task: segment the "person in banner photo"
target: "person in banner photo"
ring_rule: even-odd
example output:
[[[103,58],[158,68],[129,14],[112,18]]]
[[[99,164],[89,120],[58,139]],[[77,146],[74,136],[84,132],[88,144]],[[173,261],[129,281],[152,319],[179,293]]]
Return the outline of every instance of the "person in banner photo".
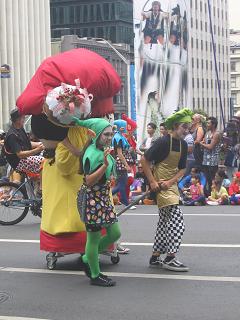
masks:
[[[187,76],[188,60],[188,53],[187,49],[188,37],[188,31],[187,2],[183,0],[170,0],[153,1],[135,0],[134,3],[135,51],[136,79],[136,87],[138,135],[138,139],[142,141],[145,137],[147,123],[154,122],[158,129],[160,124],[170,115],[181,108],[188,103],[188,80]]]
[[[113,96],[120,90],[121,84],[120,78],[110,63],[96,53],[81,48],[68,51],[46,59],[40,66],[26,88],[17,101],[18,109],[24,114],[32,114],[32,131],[44,143],[46,160],[43,169],[43,205],[40,235],[40,249],[51,253],[47,256],[50,269],[54,268],[57,258],[56,253],[81,253],[85,252],[86,234],[85,224],[80,219],[77,207],[77,193],[83,182],[83,175],[79,173],[79,156],[90,136],[87,128],[76,126],[73,117],[84,118],[91,116],[102,117],[113,112]]]
[[[168,18],[168,13],[163,12],[163,10],[161,10],[161,3],[158,1],[153,1],[151,10],[147,12],[142,11],[143,20],[147,20],[146,21],[145,27],[143,31],[144,35],[144,43],[147,44],[151,43],[154,44],[158,44],[156,43],[163,44],[164,42],[164,19]]]
[[[157,192],[157,203],[159,210],[159,220],[155,236],[152,255],[150,259],[150,265],[161,265],[164,269],[183,272],[189,270],[188,267],[176,259],[176,255],[180,247],[185,228],[183,214],[179,206],[179,193],[177,184],[179,179],[184,175],[187,157],[187,144],[183,139],[184,133],[189,127],[191,123],[192,112],[188,109],[182,109],[166,119],[165,126],[172,132],[166,136],[156,140],[152,147],[146,151],[141,161],[145,173],[149,181],[152,191]],[[160,255],[166,255],[165,259],[161,260]],[[153,171],[152,169],[153,162]]]
[[[112,279],[100,272],[99,261],[99,254],[105,251],[109,246],[120,238],[120,229],[117,221],[116,214],[111,195],[111,177],[114,173],[115,169],[115,160],[110,154],[110,150],[113,134],[113,128],[107,120],[103,119],[92,119],[81,121],[76,118],[76,123],[80,126],[90,128],[96,135],[87,148],[82,156],[82,168],[84,175],[84,182],[78,195],[78,208],[82,219],[85,223],[87,232],[87,240],[85,254],[82,258],[85,265],[85,271],[90,280],[91,285],[110,287],[116,284]],[[101,231],[104,227],[106,231],[106,235],[102,235]]]

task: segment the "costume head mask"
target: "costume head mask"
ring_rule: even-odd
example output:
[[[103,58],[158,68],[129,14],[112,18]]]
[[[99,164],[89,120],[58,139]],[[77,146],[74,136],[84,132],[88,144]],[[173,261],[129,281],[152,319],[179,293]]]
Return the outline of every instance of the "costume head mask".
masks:
[[[116,126],[116,131],[120,133],[126,133],[127,131],[127,122],[124,120],[118,119],[120,120],[115,120],[114,123],[115,128]]]

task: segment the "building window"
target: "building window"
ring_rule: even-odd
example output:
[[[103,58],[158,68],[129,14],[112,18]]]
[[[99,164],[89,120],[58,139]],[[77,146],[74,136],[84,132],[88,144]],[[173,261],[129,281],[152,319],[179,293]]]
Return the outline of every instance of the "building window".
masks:
[[[74,23],[74,11],[75,11],[73,6],[70,6],[69,9],[69,21],[71,24]]]
[[[64,24],[64,9],[65,8],[61,7],[59,9],[59,24]]]
[[[76,22],[80,22],[81,20],[81,8],[82,7],[78,6],[76,8],[76,17],[75,15]]]
[[[94,10],[95,12],[94,8],[94,5],[90,5],[90,21],[95,21],[95,15]]]
[[[88,8],[85,4],[84,6],[83,13],[83,22],[87,22],[88,20]]]
[[[231,72],[236,72],[236,62],[231,62]]]
[[[98,3],[96,6],[96,14],[97,12],[96,20],[98,21],[102,21],[103,20],[102,17],[101,7]]]
[[[192,78],[192,87],[193,89],[195,85],[194,78]]]
[[[99,38],[103,38],[104,36],[104,32],[103,27],[98,27],[97,30],[97,37]]]
[[[231,80],[231,88],[236,88],[237,86],[236,77],[232,77]]]
[[[236,93],[232,93],[231,96],[231,101],[233,106],[236,105],[237,105],[237,94]]]
[[[104,2],[103,7],[104,20],[109,20],[110,16],[109,18],[109,12],[110,14],[109,9],[109,3],[105,3]]]

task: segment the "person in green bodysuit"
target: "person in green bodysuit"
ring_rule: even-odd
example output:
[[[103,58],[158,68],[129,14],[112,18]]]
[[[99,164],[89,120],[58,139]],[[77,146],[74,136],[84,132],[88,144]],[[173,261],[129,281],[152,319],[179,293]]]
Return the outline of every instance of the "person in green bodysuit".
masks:
[[[87,232],[87,240],[85,254],[82,258],[86,275],[90,278],[91,285],[109,287],[117,284],[113,280],[100,272],[98,255],[109,247],[113,243],[117,241],[120,237],[120,229],[117,221],[115,209],[112,200],[110,186],[110,178],[114,171],[115,167],[115,161],[110,154],[110,149],[113,133],[112,127],[108,121],[104,119],[93,119],[83,121],[75,120],[78,125],[86,127],[94,131],[96,135],[89,146],[86,149],[82,158],[82,168],[84,175],[84,182],[78,196],[78,206],[82,219],[85,223]],[[106,235],[102,235],[101,231],[104,227],[106,230]]]

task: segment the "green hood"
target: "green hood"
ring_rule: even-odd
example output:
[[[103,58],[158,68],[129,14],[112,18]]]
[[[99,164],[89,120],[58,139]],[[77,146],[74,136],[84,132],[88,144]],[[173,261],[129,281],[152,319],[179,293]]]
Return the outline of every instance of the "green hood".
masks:
[[[96,146],[96,142],[99,137],[104,130],[111,125],[108,121],[102,118],[95,118],[84,120],[79,120],[78,118],[74,118],[74,122],[75,121],[77,125],[90,129],[95,132],[96,136],[92,140],[92,142],[86,150],[83,157],[83,169],[85,166],[85,164],[87,160],[89,161],[90,165],[90,173],[94,172],[100,166],[104,163],[104,151],[97,148]],[[108,160],[109,164],[105,174],[106,174],[106,178],[109,179],[115,168],[115,162],[114,158],[110,155],[108,155]]]
[[[100,134],[108,127],[112,125],[105,119],[101,118],[93,118],[85,120],[79,120],[78,118],[74,117],[74,121],[75,121],[77,125],[87,128],[88,128],[95,132],[96,136],[97,137],[93,138],[93,141],[95,144]]]

